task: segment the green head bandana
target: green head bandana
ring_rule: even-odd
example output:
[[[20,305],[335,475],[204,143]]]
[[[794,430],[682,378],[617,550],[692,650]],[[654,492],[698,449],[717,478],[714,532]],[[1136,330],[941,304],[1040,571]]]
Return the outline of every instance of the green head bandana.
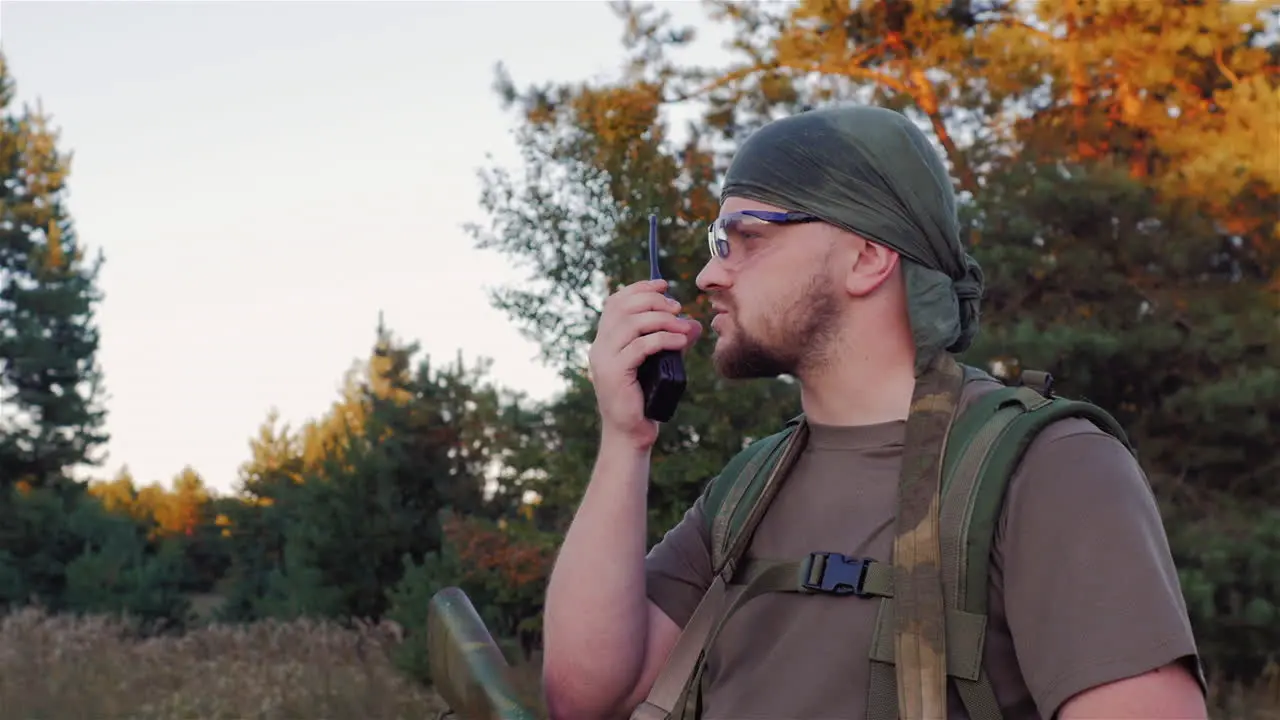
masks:
[[[979,305],[985,284],[980,266],[961,247],[954,191],[942,160],[923,134],[906,116],[890,110],[864,106],[844,106],[808,112],[772,122],[750,136],[736,154],[727,173],[720,199],[737,196],[815,215],[830,223],[897,251],[902,256],[911,324],[917,350],[917,370],[924,367],[940,351],[961,352],[969,346],[979,328]]]

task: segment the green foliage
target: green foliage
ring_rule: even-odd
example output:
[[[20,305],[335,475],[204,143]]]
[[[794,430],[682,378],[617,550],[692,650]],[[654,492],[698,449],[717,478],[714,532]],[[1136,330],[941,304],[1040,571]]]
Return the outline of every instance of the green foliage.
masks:
[[[180,628],[186,623],[189,606],[179,586],[185,566],[180,546],[171,544],[149,545],[145,526],[127,516],[107,510],[96,498],[84,493],[65,495],[51,488],[38,488],[27,491],[10,488],[0,514],[0,601],[9,606],[35,602],[53,611],[125,613],[147,624],[159,623],[170,628]]]
[[[1194,518],[1187,516],[1172,518],[1169,524],[1182,585],[1199,644],[1214,679],[1222,681],[1247,681],[1262,674],[1270,663],[1280,663],[1280,514],[1275,508],[1248,509],[1237,506],[1217,511],[1213,517]]]
[[[988,278],[981,335],[965,359],[977,364],[998,360],[1010,374],[1025,366],[1052,370],[1064,394],[1085,397],[1113,411],[1137,445],[1145,467],[1169,493],[1168,478],[1184,478],[1192,496],[1168,499],[1202,501],[1214,493],[1278,501],[1273,479],[1280,470],[1280,455],[1271,430],[1280,420],[1280,327],[1275,324],[1275,299],[1265,285],[1276,268],[1262,265],[1239,237],[1224,231],[1188,202],[1165,198],[1124,173],[1101,165],[1009,165],[980,194],[971,215],[984,240],[974,251]]]
[[[456,553],[447,547],[438,552],[428,555],[419,562],[405,556],[401,579],[387,593],[389,605],[386,617],[402,626],[408,640],[393,650],[393,658],[396,665],[414,679],[427,684],[432,681],[426,640],[429,602],[434,594],[445,587],[461,586],[475,602],[479,602],[483,613],[485,605],[474,593],[478,590],[474,584],[464,582],[464,570]]]
[[[269,570],[261,596],[253,598],[254,617],[290,620],[306,617],[338,617],[343,615],[345,597],[341,587],[327,581],[321,565],[322,558],[317,555],[314,546],[307,544],[306,538],[299,534],[311,529],[308,525],[294,524],[287,530],[283,551],[283,562]]]
[[[88,264],[66,208],[68,157],[57,149],[57,133],[50,129],[46,115],[27,109],[18,114],[11,106],[13,94],[5,60],[0,56],[0,213],[0,401],[7,409],[0,417],[0,487],[22,482],[38,488],[70,483],[67,473],[82,465],[96,463],[93,451],[108,439],[103,429],[105,411],[100,407],[101,379],[96,359],[99,337],[93,320],[100,297],[96,284],[102,256]]]
[[[185,627],[191,607],[186,595],[181,589],[181,581],[186,565],[181,546],[164,542],[154,554],[142,536],[120,524],[111,537],[98,549],[88,549],[67,565],[65,603],[67,610],[83,613],[108,613],[127,616],[162,630],[180,630]]]
[[[388,610],[387,590],[400,582],[407,561],[416,564],[440,549],[442,534],[437,515],[445,509],[477,517],[498,515],[512,499],[500,484],[496,500],[483,494],[489,464],[519,452],[517,432],[507,429],[502,420],[523,418],[517,401],[484,384],[485,365],[435,368],[427,359],[414,365],[415,345],[398,343],[381,327],[364,376],[351,384],[330,419],[307,428],[312,438],[295,436],[268,423],[254,446],[254,459],[243,470],[244,503],[228,512],[230,567],[223,589],[228,597],[219,614],[224,619],[313,616],[379,618]],[[320,447],[307,441],[320,434]]]

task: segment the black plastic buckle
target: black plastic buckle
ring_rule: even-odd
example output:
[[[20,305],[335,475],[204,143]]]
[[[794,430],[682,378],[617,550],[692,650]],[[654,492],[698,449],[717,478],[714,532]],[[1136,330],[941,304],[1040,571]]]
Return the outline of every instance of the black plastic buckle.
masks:
[[[863,585],[870,560],[848,557],[839,553],[815,552],[810,554],[805,562],[805,577],[801,585],[808,591],[828,594],[865,596]]]

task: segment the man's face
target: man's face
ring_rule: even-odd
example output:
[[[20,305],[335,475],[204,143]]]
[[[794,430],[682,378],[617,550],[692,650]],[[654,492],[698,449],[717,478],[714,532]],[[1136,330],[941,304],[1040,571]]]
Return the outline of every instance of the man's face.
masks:
[[[709,294],[715,313],[711,326],[717,337],[712,359],[720,375],[732,379],[769,378],[785,374],[795,376],[824,362],[822,354],[838,330],[844,305],[832,257],[831,228],[821,222],[762,222],[741,211],[783,212],[787,209],[731,196],[721,206],[720,217],[731,220],[722,224],[719,246],[727,255],[713,256],[697,277],[698,287]]]

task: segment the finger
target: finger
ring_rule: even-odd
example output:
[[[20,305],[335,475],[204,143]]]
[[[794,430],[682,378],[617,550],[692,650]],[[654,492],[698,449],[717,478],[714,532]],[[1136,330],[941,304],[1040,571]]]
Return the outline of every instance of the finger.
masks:
[[[666,332],[686,334],[687,330],[686,324],[673,314],[660,311],[650,311],[629,317],[625,323],[619,323],[619,332],[615,340],[617,349],[624,347],[637,338],[641,336],[659,332]]]
[[[650,310],[638,314],[617,318],[613,318],[601,323],[594,343],[604,355],[615,354],[639,336],[660,331],[685,333],[686,329],[683,322],[671,312],[659,310]]]
[[[682,309],[679,302],[656,291],[645,291],[613,296],[609,306],[604,313],[617,316],[634,314],[651,310],[668,312],[674,315]]]
[[[620,356],[629,371],[633,371],[641,365],[648,356],[663,350],[681,351],[690,343],[688,336],[682,333],[674,332],[655,332],[635,339],[622,350]]]
[[[608,302],[617,298],[624,298],[632,295],[649,292],[655,292],[660,293],[665,292],[668,288],[668,281],[660,279],[658,280],[642,280],[623,286],[611,295],[605,302]]]

